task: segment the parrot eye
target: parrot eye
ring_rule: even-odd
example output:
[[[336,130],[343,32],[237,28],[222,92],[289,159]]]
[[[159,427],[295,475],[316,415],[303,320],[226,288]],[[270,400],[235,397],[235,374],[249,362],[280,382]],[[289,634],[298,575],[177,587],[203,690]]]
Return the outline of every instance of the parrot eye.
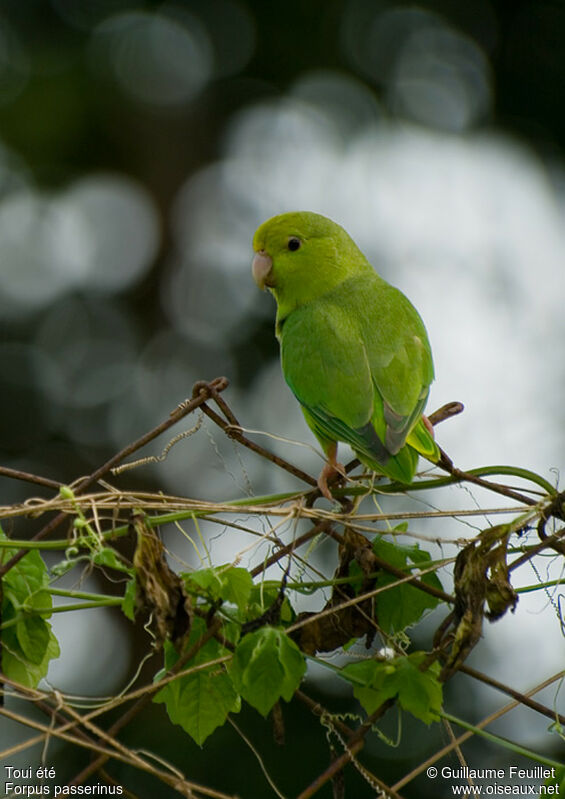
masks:
[[[299,238],[295,237],[290,237],[288,241],[288,249],[293,252],[299,249],[301,245],[301,242]]]

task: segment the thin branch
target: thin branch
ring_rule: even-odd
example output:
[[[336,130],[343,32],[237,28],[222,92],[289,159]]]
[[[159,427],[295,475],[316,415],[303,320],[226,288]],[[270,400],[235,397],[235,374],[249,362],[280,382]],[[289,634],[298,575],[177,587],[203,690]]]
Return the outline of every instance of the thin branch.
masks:
[[[132,721],[149,703],[152,699],[154,694],[163,687],[163,683],[160,681],[147,687],[146,692],[119,718],[114,722],[108,730],[107,735],[114,736],[124,727]],[[167,673],[164,678],[179,674],[182,669],[197,653],[218,631],[221,623],[216,619],[211,623],[206,632],[188,651],[184,653]],[[76,785],[80,784],[103,766],[108,759],[108,756],[101,754],[98,758],[83,769],[68,782],[69,785]]]
[[[528,548],[527,552],[517,558],[508,565],[508,571],[511,572],[524,563],[532,559],[532,557],[545,549],[553,548],[554,544],[562,543],[565,535],[565,526],[550,536],[548,536],[538,544]]]
[[[508,487],[502,484],[488,481],[477,475],[472,472],[466,472],[454,466],[449,459],[446,461],[442,461],[437,465],[448,473],[454,478],[456,482],[468,482],[517,501],[530,506],[535,506],[538,502],[522,493]]]
[[[239,426],[235,426],[225,421],[214,411],[207,405],[203,405],[202,410],[213,422],[225,432],[228,437],[234,440],[288,472],[304,482],[311,486],[316,486],[317,484],[314,478],[302,470],[261,446],[252,441],[245,436]]]
[[[329,533],[331,526],[331,521],[325,520],[315,525],[302,535],[297,538],[287,545],[276,550],[276,552],[249,572],[253,578],[257,576],[302,545],[323,532]]]
[[[175,790],[190,799],[196,799],[193,792],[195,789],[204,795],[216,799],[235,799],[219,792],[212,791],[203,786],[172,775],[147,762],[137,754],[129,750],[124,753],[110,750],[91,741],[85,741],[75,735],[65,732],[58,728],[42,724],[32,719],[26,719],[26,725],[41,732],[47,737],[56,737],[83,748],[89,749],[111,757],[129,765],[133,765],[144,771],[156,776]],[[0,714],[14,721],[21,721],[19,715],[5,708],[0,708]]]
[[[170,413],[169,417],[150,431],[124,448],[88,476],[79,481],[73,489],[75,495],[80,494],[105,475],[125,458],[144,446],[203,404],[210,395],[213,386],[216,392],[223,391],[229,383],[226,378],[221,377],[215,379],[208,384],[204,383],[197,384],[199,393],[191,401],[183,403]],[[42,540],[52,533],[68,516],[64,513],[60,513],[40,530],[31,540],[36,541]],[[20,550],[8,561],[0,567],[0,579],[25,556],[27,550]]]
[[[41,486],[58,490],[62,484],[54,480],[19,470],[13,469],[9,467],[0,466],[0,475],[14,479],[35,484]]]
[[[435,426],[461,413],[464,409],[463,403],[457,401],[453,401],[445,404],[435,411],[427,416],[428,420],[433,426]]]
[[[519,703],[549,718],[553,721],[558,721],[565,728],[565,715],[561,714],[530,698],[530,696],[516,690],[477,670],[463,664],[459,667],[459,671],[514,698]],[[551,678],[547,685],[557,680],[565,677],[565,670]],[[535,689],[535,692],[542,689]]]
[[[411,781],[430,766],[435,764],[457,747],[474,736],[474,732],[467,731],[448,744],[421,763],[415,768],[392,786],[393,790],[399,790]],[[530,704],[514,700],[475,724],[476,729],[483,729],[521,704]],[[562,672],[549,678],[529,691],[524,697],[529,700],[531,696],[537,693],[563,677],[565,672]],[[471,675],[478,678],[479,673]],[[470,672],[474,670],[467,670]]]
[[[320,788],[330,780],[350,762],[354,759],[355,755],[364,747],[364,740],[366,736],[370,731],[373,725],[388,709],[394,705],[396,699],[392,698],[382,703],[352,734],[348,742],[346,751],[339,757],[335,759],[325,771],[321,774],[303,791],[298,795],[297,799],[309,799],[317,793]],[[392,790],[389,794],[390,799],[403,799]]]

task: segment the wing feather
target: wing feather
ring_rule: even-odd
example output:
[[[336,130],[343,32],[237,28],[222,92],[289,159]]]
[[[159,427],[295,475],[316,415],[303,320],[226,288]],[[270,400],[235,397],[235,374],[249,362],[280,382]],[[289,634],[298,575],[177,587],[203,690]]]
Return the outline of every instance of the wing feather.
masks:
[[[335,290],[293,311],[286,319],[280,333],[283,371],[287,382],[301,404],[306,420],[326,451],[335,440],[348,443],[365,463],[395,479],[410,482],[415,471],[418,452],[437,461],[438,450],[431,435],[420,421],[433,375],[433,365],[425,328],[414,308],[402,294],[372,272],[345,282]]]

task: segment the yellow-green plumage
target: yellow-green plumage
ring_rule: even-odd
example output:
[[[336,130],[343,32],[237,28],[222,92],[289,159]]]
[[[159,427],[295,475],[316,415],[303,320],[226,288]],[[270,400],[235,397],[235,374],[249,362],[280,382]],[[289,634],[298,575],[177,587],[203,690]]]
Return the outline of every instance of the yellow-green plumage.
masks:
[[[426,330],[416,310],[402,293],[380,278],[350,237],[340,226],[325,217],[307,212],[295,212],[274,217],[259,227],[252,242],[256,253],[253,268],[255,279],[273,293],[277,303],[276,330],[281,349],[282,368],[286,381],[301,404],[306,420],[330,459],[335,458],[336,441],[348,442],[364,464],[394,480],[410,483],[414,475],[419,454],[436,463],[440,452],[422,419],[422,413],[433,377],[433,364]]]

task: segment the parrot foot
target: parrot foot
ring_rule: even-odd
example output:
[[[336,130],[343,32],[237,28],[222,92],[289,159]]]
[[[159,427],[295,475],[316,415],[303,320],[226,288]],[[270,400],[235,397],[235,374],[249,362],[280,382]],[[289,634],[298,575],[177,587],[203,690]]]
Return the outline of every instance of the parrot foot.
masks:
[[[434,428],[428,417],[424,414],[422,414],[422,420],[426,428],[430,433],[432,436],[432,438],[435,438],[434,432]]]
[[[335,457],[337,448],[334,452],[330,452],[330,456],[323,468],[317,480],[318,487],[322,495],[328,500],[333,502],[334,498],[330,491],[327,483],[328,479],[332,478],[338,475],[342,477],[346,476],[345,468],[343,464],[337,462]]]

